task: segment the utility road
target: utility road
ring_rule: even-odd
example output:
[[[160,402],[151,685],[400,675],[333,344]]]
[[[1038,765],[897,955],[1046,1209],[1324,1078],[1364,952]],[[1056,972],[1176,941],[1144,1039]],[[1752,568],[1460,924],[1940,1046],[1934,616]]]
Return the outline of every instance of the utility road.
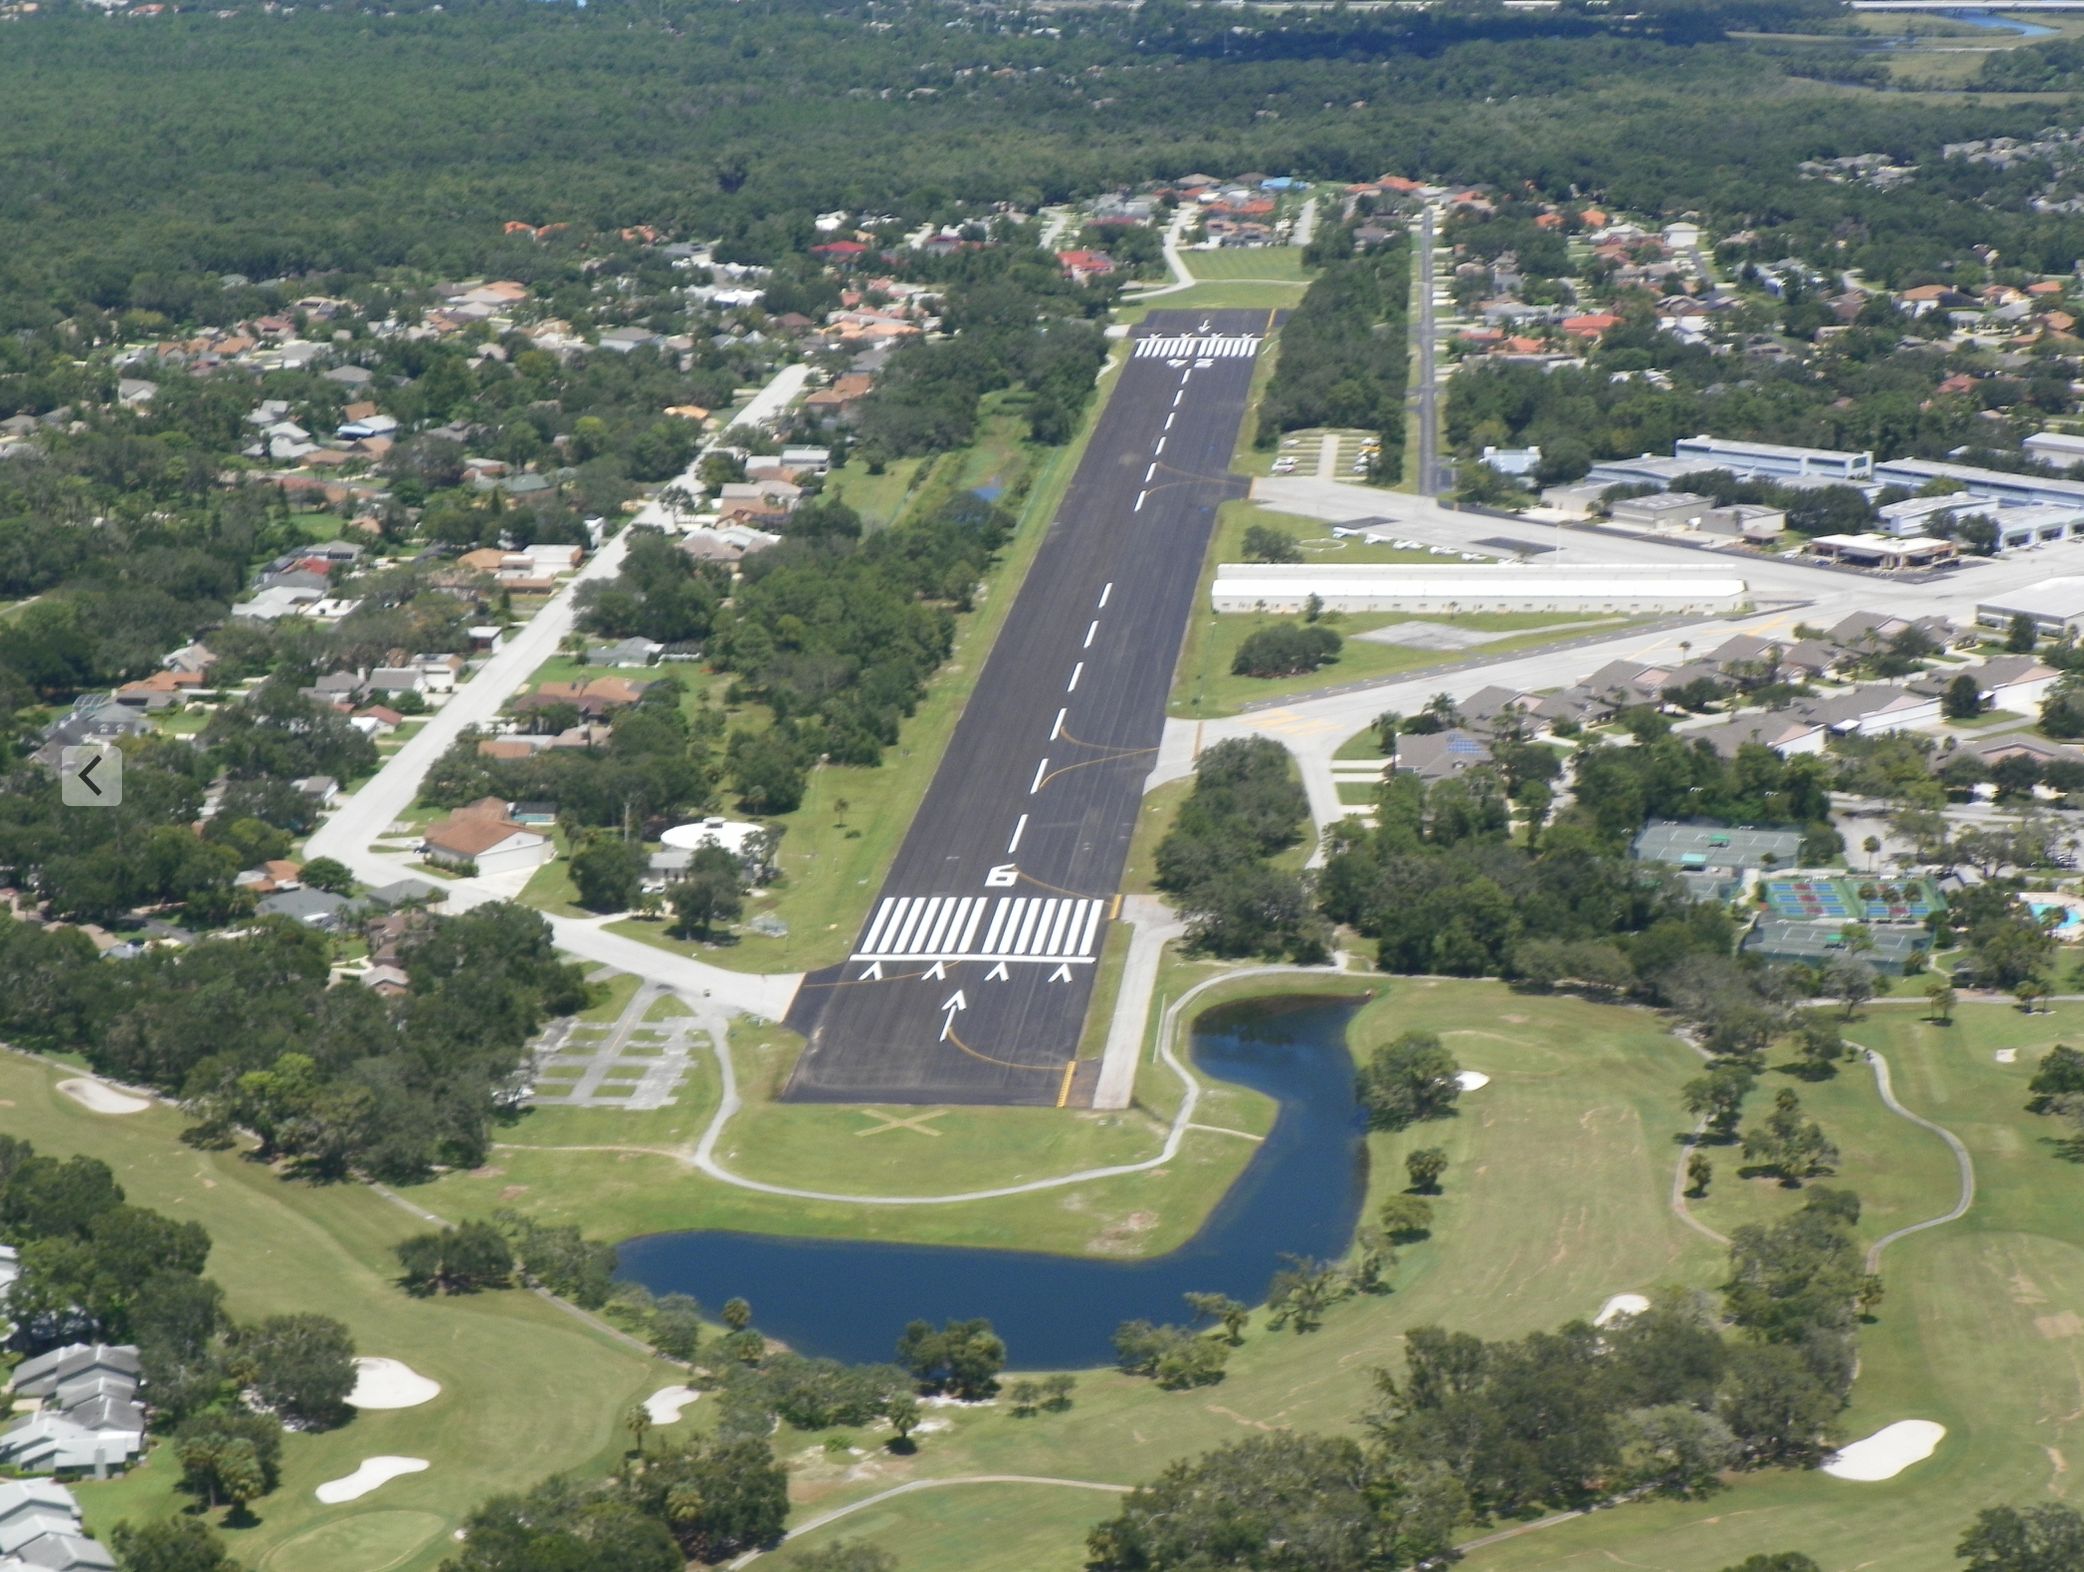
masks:
[[[1089,1103],[1097,1061],[1080,1066],[1076,1049],[1140,801],[1164,728],[1164,707],[1219,504],[1245,490],[1227,471],[1257,355],[1274,318],[1260,311],[1153,312],[1131,341],[1130,358],[848,963],[807,977],[787,1019],[809,1039],[786,1095],[801,1100],[1065,1105]]]

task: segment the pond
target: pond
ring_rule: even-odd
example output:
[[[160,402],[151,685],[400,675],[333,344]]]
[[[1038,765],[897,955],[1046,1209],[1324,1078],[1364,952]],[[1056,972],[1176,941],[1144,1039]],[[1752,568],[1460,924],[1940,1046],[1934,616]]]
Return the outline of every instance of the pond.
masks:
[[[2041,24],[2028,22],[2014,17],[1999,15],[1987,11],[1963,9],[1948,9],[1940,12],[1941,16],[1953,21],[1989,30],[2009,32],[2022,37],[2044,37],[2055,36],[2057,29]]]
[[[1368,1162],[1345,1033],[1359,1002],[1288,998],[1222,1006],[1199,1017],[1190,1048],[1200,1074],[1264,1092],[1282,1105],[1271,1132],[1196,1236],[1168,1255],[1132,1262],[1019,1251],[788,1237],[709,1230],[649,1236],[622,1245],[620,1274],[660,1293],[691,1293],[712,1312],[733,1295],[751,1303],[756,1328],[799,1351],[857,1362],[888,1361],[905,1322],[985,1316],[1006,1342],[1010,1363],[1020,1369],[1081,1368],[1112,1362],[1111,1333],[1125,1319],[1185,1322],[1184,1293],[1210,1290],[1258,1304],[1283,1254],[1336,1259],[1348,1249],[1364,1197]]]

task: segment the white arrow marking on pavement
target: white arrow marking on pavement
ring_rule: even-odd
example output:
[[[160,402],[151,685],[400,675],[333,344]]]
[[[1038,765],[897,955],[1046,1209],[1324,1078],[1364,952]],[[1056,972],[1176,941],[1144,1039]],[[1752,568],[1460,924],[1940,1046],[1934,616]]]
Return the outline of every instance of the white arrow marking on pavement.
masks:
[[[967,1008],[967,1002],[963,992],[959,990],[940,1007],[946,1012],[941,1039],[946,1041],[952,1030],[952,1023],[956,1013]]]
[[[1071,974],[1067,963],[1060,963],[1048,980],[1055,982],[1067,982],[1071,980]]]
[[[872,962],[866,969],[859,980],[881,980],[884,974],[880,962]]]
[[[1002,981],[1009,980],[1010,974],[1006,962],[1001,959],[987,975],[987,980],[995,980]]]
[[[932,979],[945,980],[947,975],[944,962],[936,961],[932,967],[922,975],[926,979]]]

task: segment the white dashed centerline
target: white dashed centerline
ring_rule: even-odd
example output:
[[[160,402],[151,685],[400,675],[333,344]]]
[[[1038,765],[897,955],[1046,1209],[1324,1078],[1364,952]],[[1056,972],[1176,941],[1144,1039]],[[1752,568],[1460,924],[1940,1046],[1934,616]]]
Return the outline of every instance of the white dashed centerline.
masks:
[[[1067,686],[1066,693],[1075,693],[1083,670],[1083,661],[1076,663]]]
[[[1061,735],[1068,712],[1066,708],[1060,708],[1050,734],[1050,740],[1054,740]]]
[[[1154,456],[1162,456],[1166,443],[1167,439],[1161,436],[1158,441],[1154,449]]]
[[[1104,587],[1097,604],[1097,609],[1105,609],[1111,596],[1114,585],[1111,580]]]
[[[1090,623],[1081,648],[1089,649],[1092,645],[1097,631],[1098,623],[1096,619]]]
[[[1030,796],[1038,793],[1048,766],[1048,758],[1043,758],[1038,764],[1030,789]]]
[[[1154,478],[1156,467],[1155,460],[1148,467],[1144,480],[1144,484],[1148,486]]]
[[[1134,512],[1140,512],[1143,505],[1147,499],[1148,491],[1140,491],[1133,509]]]
[[[1024,812],[1019,818],[1008,845],[1006,855],[1011,856],[1016,852],[1028,821],[1028,815]]]

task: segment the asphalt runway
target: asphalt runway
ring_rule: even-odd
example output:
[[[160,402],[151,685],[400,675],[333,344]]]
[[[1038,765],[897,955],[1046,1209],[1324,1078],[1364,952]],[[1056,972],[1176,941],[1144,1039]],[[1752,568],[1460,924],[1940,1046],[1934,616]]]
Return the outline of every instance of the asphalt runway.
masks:
[[[795,1100],[1060,1105],[1089,1101],[1092,1064],[1082,1074],[1074,1058],[1144,787],[1163,730],[1166,701],[1219,504],[1247,489],[1227,471],[1270,313],[1258,311],[1153,312],[1133,337],[1130,357],[848,963],[808,976],[786,1019],[809,1040],[784,1096]]]

